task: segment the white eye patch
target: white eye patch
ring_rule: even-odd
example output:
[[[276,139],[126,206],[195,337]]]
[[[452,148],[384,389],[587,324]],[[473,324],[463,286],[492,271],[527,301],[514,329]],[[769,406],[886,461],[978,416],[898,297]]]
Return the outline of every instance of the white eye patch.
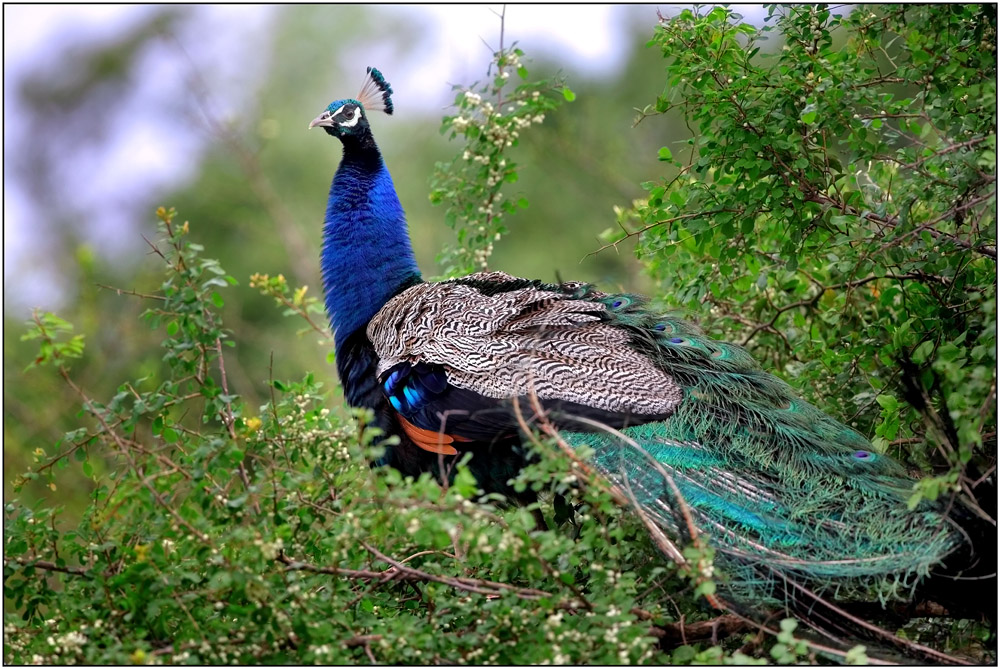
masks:
[[[361,116],[361,110],[358,106],[353,109],[353,113],[352,117],[345,121],[338,123],[344,127],[351,127],[355,126],[358,122]],[[338,108],[338,113],[340,110]],[[333,115],[336,116],[336,113]]]

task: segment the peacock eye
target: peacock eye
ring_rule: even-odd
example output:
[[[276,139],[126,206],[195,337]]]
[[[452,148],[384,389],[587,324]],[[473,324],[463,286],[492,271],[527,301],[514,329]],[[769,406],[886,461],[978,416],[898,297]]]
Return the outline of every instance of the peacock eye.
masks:
[[[667,328],[665,323],[657,323],[654,327],[653,329],[659,331],[663,331]]]
[[[684,339],[682,338],[674,337],[670,339],[669,340],[670,343],[674,343],[676,344],[683,343]]]
[[[356,125],[361,115],[361,109],[357,106],[352,105],[342,108],[342,112],[337,115],[341,117],[345,119],[345,120],[339,122],[339,125],[347,127],[352,127]]]
[[[853,457],[860,460],[865,460],[871,457],[871,453],[867,451],[862,450],[858,450],[853,453]]]

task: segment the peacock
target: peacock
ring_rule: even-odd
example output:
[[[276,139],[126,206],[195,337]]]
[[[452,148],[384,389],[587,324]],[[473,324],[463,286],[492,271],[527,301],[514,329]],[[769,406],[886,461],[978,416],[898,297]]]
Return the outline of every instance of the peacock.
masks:
[[[369,68],[359,96],[335,101],[310,123],[343,143],[342,159],[332,181],[325,215],[321,259],[325,304],[334,333],[337,370],[348,404],[370,409],[379,428],[398,438],[377,464],[393,466],[408,475],[446,471],[465,454],[481,489],[525,502],[510,482],[530,456],[521,419],[549,421],[572,448],[587,448],[591,466],[632,501],[651,529],[677,541],[692,540],[692,530],[713,545],[716,565],[726,574],[724,598],[737,603],[805,601],[805,608],[818,609],[821,595],[844,602],[876,592],[883,600],[910,595],[912,586],[947,561],[951,575],[975,560],[959,515],[930,503],[907,509],[913,483],[900,464],[874,450],[868,439],[802,400],[788,384],[763,370],[744,348],[709,338],[690,322],[651,311],[640,295],[606,293],[582,282],[548,283],[491,271],[439,282],[424,282],[415,260],[402,207],[369,125],[369,113],[393,114],[392,88],[377,69]],[[995,598],[995,582],[984,589]]]

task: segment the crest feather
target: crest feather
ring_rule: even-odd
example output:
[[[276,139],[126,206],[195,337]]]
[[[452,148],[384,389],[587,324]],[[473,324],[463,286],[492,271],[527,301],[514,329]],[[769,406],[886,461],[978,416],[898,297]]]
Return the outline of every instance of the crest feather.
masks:
[[[391,100],[392,88],[378,69],[368,67],[365,81],[357,98],[366,111],[382,111],[389,115],[393,114],[393,104]]]

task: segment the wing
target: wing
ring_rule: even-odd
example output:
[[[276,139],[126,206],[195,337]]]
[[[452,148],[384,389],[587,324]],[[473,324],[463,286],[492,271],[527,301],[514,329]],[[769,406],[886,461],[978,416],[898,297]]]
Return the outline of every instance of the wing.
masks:
[[[462,280],[416,285],[394,297],[370,322],[366,332],[378,356],[378,378],[390,403],[403,419],[420,430],[478,441],[517,433],[518,426],[511,412],[511,400],[535,395],[547,410],[590,417],[615,426],[633,425],[670,416],[684,396],[674,378],[631,342],[635,332],[619,321],[606,296],[580,284],[551,285],[517,279],[501,273],[471,275]],[[624,295],[610,303],[624,305]]]

